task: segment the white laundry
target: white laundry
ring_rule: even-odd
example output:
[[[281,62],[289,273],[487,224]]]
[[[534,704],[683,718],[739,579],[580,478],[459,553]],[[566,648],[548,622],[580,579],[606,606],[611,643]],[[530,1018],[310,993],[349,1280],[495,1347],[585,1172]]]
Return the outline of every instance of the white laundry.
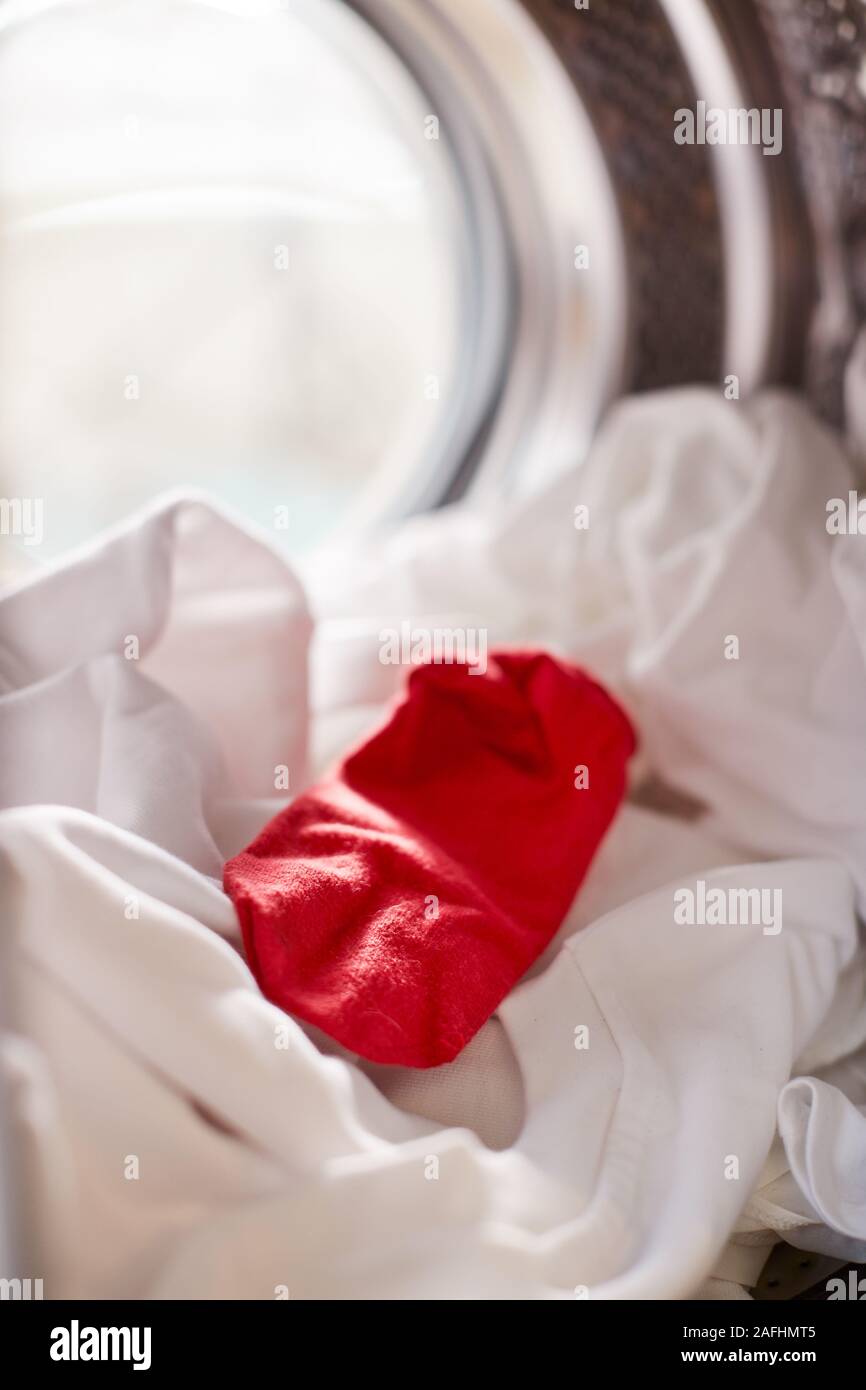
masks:
[[[802,1163],[783,1108],[804,1069],[823,1074],[864,1044],[863,975],[853,904],[866,893],[866,662],[854,621],[866,602],[866,562],[856,537],[829,537],[824,505],[851,482],[839,448],[792,402],[768,397],[745,410],[692,390],[631,403],[618,410],[583,470],[501,518],[459,510],[407,525],[389,543],[318,561],[307,576],[319,625],[313,654],[314,756],[336,751],[373,719],[401,673],[378,662],[377,632],[389,620],[460,614],[494,641],[545,643],[591,666],[630,706],[642,737],[644,770],[707,812],[694,823],[639,805],[624,806],[554,946],[453,1066],[422,1075],[374,1068],[323,1051],[260,994],[239,952],[232,908],[215,882],[221,864],[281,803],[273,776],[284,766],[295,790],[305,779],[307,614],[298,584],[268,547],[198,501],[155,510],[89,552],[0,601],[0,742],[13,753],[0,775],[0,843],[6,959],[18,987],[17,1034],[2,1046],[32,1160],[32,1210],[53,1293],[201,1297],[475,1297],[686,1297],[717,1269],[730,1236],[773,1227],[774,1213],[744,1210],[796,1174],[801,1228],[852,1217],[849,1177],[861,1134],[836,1099],[812,1107]],[[672,894],[700,880],[713,887],[781,891],[784,929],[676,924]],[[772,1146],[780,1093],[788,1157]],[[588,503],[590,530],[574,530],[573,508]],[[140,637],[140,661],[126,659],[127,637]],[[740,638],[739,661],[724,658],[728,636]]]
[[[546,970],[511,994],[499,1014],[522,1074],[527,1119],[515,1144],[493,1153],[466,1129],[440,1129],[399,1114],[351,1064],[322,1057],[298,1027],[262,998],[241,956],[228,944],[230,907],[215,886],[172,856],[87,814],[63,808],[25,808],[2,816],[3,886],[15,923],[15,969],[27,1034],[45,1060],[62,1141],[46,1134],[41,1166],[68,1165],[54,1185],[72,1188],[61,1225],[75,1257],[51,1272],[53,1289],[69,1293],[270,1298],[285,1283],[294,1297],[459,1296],[571,1297],[585,1284],[595,1297],[685,1297],[712,1268],[773,1139],[776,1097],[802,1045],[831,1001],[836,975],[855,949],[850,885],[841,867],[815,861],[709,872],[713,883],[781,884],[791,911],[780,937],[675,926],[669,887],[637,899],[573,937]],[[587,1028],[589,1047],[575,1048],[575,1029]],[[777,1011],[763,1007],[768,996],[785,1002]]]
[[[849,1232],[866,1243],[866,1166],[862,1163],[866,1149],[866,1106],[858,1108],[835,1087],[815,1078],[797,1078],[785,1087],[779,1100],[779,1124],[795,1178],[822,1221],[835,1230]]]
[[[0,737],[0,807],[53,802],[87,809],[168,849],[193,866],[220,879],[224,853],[240,847],[266,815],[287,797],[275,793],[275,769],[284,765],[292,788],[302,781],[306,759],[308,615],[300,587],[288,568],[269,548],[212,505],[196,499],[170,499],[4,596],[0,608]],[[215,843],[228,823],[229,848]]]
[[[701,829],[744,852],[825,852],[844,859],[856,879],[861,917],[866,903],[866,798],[862,793],[866,736],[866,553],[861,535],[829,536],[825,520],[832,498],[847,498],[858,480],[840,444],[794,400],[772,393],[743,408],[696,388],[626,403],[616,411],[585,466],[530,502],[479,515],[459,509],[417,519],[372,546],[359,544],[353,554],[315,556],[305,575],[319,620],[312,662],[317,740],[327,750],[330,731],[350,730],[356,704],[341,710],[341,691],[353,701],[376,701],[393,672],[375,669],[370,657],[377,626],[400,600],[409,619],[436,612],[440,622],[488,624],[491,642],[541,642],[594,668],[632,710],[641,733],[644,766],[707,806]],[[751,1233],[762,1227],[799,1232],[807,1247],[852,1259],[865,1253],[846,1235],[817,1224],[815,1211],[783,1174],[767,1175],[777,1202],[760,1205],[761,1218],[740,1223]],[[865,1043],[866,973],[860,956],[839,983],[843,996],[822,1027],[822,1046],[802,1064],[816,1071]],[[846,376],[850,420],[862,467],[863,343]],[[739,640],[738,661],[718,659],[730,636]],[[587,507],[589,529],[573,531],[574,509]],[[860,1095],[848,1077],[845,1093]]]
[[[374,661],[378,629],[401,603],[407,620],[421,627],[427,614],[489,628],[490,642],[543,644],[592,668],[634,713],[646,761],[669,783],[708,806],[708,826],[750,855],[827,854],[844,858],[857,882],[861,914],[866,910],[866,547],[863,536],[827,534],[827,501],[845,497],[855,482],[841,445],[795,400],[773,393],[741,406],[707,389],[689,388],[629,401],[615,409],[584,466],[534,499],[488,516],[457,509],[419,518],[375,543],[315,557],[303,574],[321,628],[313,654],[313,705],[328,710],[382,698],[399,673]],[[589,528],[575,531],[572,517],[577,506],[588,508]],[[726,638],[738,638],[739,658],[726,660]]]

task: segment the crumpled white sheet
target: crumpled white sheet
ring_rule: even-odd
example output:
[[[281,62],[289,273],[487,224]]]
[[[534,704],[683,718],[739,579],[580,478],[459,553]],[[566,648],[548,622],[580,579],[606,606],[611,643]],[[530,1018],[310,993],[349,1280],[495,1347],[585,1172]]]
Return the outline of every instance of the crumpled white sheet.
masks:
[[[700,827],[732,858],[759,853],[826,852],[846,861],[857,885],[859,914],[866,912],[866,737],[866,549],[862,535],[828,536],[826,502],[847,496],[860,479],[835,436],[818,425],[803,405],[779,393],[767,393],[744,408],[696,387],[627,403],[616,410],[586,464],[532,502],[480,516],[460,511],[416,519],[384,543],[339,556],[320,553],[304,575],[319,618],[312,670],[317,701],[339,730],[341,689],[357,700],[374,699],[394,673],[371,670],[378,625],[393,623],[397,609],[414,623],[487,625],[493,641],[540,641],[595,668],[630,708],[641,732],[644,769],[706,804]],[[776,1201],[750,1201],[737,1229],[749,1240],[768,1225],[808,1249],[866,1259],[863,1224],[847,1238],[816,1224],[816,1212],[792,1183],[779,1145],[765,1168]],[[861,955],[841,977],[838,1000],[804,1064],[815,1071],[850,1053],[843,1085],[856,1104],[866,1104],[866,992]],[[846,376],[849,426],[861,469],[866,457],[862,421],[864,333]],[[851,1154],[829,1166],[831,1182],[845,1186],[856,1169]],[[740,639],[740,661],[721,661],[722,642],[732,634]],[[589,507],[589,530],[571,533],[572,515],[579,503]]]
[[[284,765],[292,787],[303,780],[307,745],[307,646],[311,625],[300,586],[283,561],[233,519],[205,500],[170,498],[3,597],[0,624],[3,760],[0,769],[0,805],[55,803],[76,806],[133,831],[221,881],[226,836],[232,853],[246,842],[247,823],[254,828],[286,799],[275,792],[275,768]]]
[[[848,461],[837,441],[796,401],[771,392],[744,406],[703,388],[688,388],[630,401],[615,410],[583,466],[534,499],[490,516],[459,510],[417,518],[380,543],[320,554],[304,575],[313,607],[324,624],[315,653],[313,697],[324,708],[379,699],[400,673],[373,661],[379,627],[406,617],[414,624],[459,619],[490,629],[490,641],[539,643],[594,668],[635,715],[646,760],[665,780],[708,806],[707,827],[748,854],[827,853],[844,860],[856,881],[861,915],[866,909],[866,552],[862,536],[826,533],[826,502],[855,486]],[[589,507],[589,529],[575,531],[572,512],[580,504]],[[727,636],[739,638],[740,660],[723,659]]]
[[[324,1051],[261,996],[240,954],[232,910],[215,881],[220,863],[274,810],[274,769],[288,766],[295,789],[304,779],[306,614],[298,584],[268,548],[200,503],[175,503],[0,602],[0,741],[15,754],[0,774],[1,804],[55,801],[0,814],[1,889],[9,903],[3,945],[17,988],[16,1033],[3,1049],[26,1139],[39,1270],[51,1295],[225,1297],[640,1297],[689,1297],[712,1272],[729,1282],[722,1254],[727,1238],[785,1224],[812,1231],[858,1210],[849,1187],[860,1131],[839,1121],[839,1104],[798,1106],[791,1077],[857,1058],[866,1027],[854,905],[866,892],[866,674],[862,644],[866,567],[858,539],[826,535],[823,504],[852,485],[842,452],[795,403],[770,396],[747,408],[692,390],[628,403],[616,412],[585,467],[528,505],[496,516],[444,512],[358,554],[322,557],[306,576],[320,622],[313,656],[317,757],[369,722],[395,675],[376,660],[383,619],[462,613],[500,640],[545,643],[592,666],[627,702],[641,731],[645,771],[708,807],[697,824],[635,804],[623,808],[554,948],[452,1067],[421,1074],[367,1067]],[[676,927],[671,892],[701,876],[710,884],[782,888],[785,920],[777,937],[749,927]],[[796,1213],[761,1199],[794,1182]],[[572,509],[589,503],[590,530],[574,531]],[[740,661],[723,660],[726,635],[740,637]],[[125,640],[140,635],[141,661],[126,661]],[[787,1156],[773,1140],[779,1101]],[[574,1048],[578,1026],[589,1027],[590,1049]]]

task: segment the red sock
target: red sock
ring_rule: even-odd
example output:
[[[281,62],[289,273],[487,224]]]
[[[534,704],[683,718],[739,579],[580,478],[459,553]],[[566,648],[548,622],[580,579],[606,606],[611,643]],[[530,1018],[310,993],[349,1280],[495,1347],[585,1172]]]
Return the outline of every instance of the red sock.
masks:
[[[493,655],[486,674],[471,674],[467,665],[429,665],[416,669],[387,724],[326,779],[274,817],[249,848],[225,865],[224,884],[238,911],[250,965],[266,997],[370,1060],[423,1068],[449,1061],[463,1048],[556,933],[624,792],[626,764],[636,745],[632,728],[617,703],[587,675],[542,653]],[[586,766],[589,786],[576,790],[576,772]]]

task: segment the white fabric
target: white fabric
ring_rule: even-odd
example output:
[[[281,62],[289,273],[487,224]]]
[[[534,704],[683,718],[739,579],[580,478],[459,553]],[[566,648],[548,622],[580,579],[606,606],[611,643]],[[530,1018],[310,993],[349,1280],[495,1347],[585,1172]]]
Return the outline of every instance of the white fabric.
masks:
[[[799,1226],[852,1217],[850,1166],[863,1160],[858,1129],[835,1100],[810,1106],[806,1159],[773,1145],[777,1103],[792,1075],[829,1068],[863,1044],[863,972],[853,905],[866,892],[866,670],[854,620],[866,601],[866,561],[854,538],[827,536],[823,503],[850,485],[843,454],[796,404],[770,397],[746,409],[692,390],[632,403],[618,410],[585,468],[521,510],[490,518],[456,510],[411,526],[364,554],[323,558],[306,578],[320,619],[313,656],[316,756],[364,729],[399,674],[377,662],[377,630],[386,618],[463,613],[502,640],[547,643],[589,664],[624,698],[639,725],[646,781],[708,808],[696,823],[638,804],[623,808],[555,946],[455,1065],[420,1077],[329,1056],[260,994],[239,952],[233,912],[216,881],[220,863],[275,809],[274,768],[287,766],[296,789],[305,778],[307,613],[297,583],[268,548],[198,501],[151,512],[88,553],[0,601],[0,739],[11,756],[0,772],[4,947],[17,989],[17,1032],[2,1049],[28,1151],[35,1223],[52,1295],[291,1297],[687,1297],[707,1284],[731,1235],[748,1240],[768,1218],[740,1215],[792,1169],[809,1188]],[[718,887],[781,890],[784,927],[677,925],[672,894],[700,879]],[[590,530],[574,531],[570,517],[578,502],[590,503]],[[728,634],[740,637],[740,661],[723,658]],[[123,654],[128,635],[141,637],[138,663]]]
[[[845,860],[857,882],[861,912],[866,908],[866,551],[859,535],[830,536],[826,529],[826,502],[855,486],[847,459],[835,439],[796,402],[771,393],[744,407],[707,390],[689,388],[626,403],[615,410],[585,465],[534,500],[490,517],[462,510],[417,519],[377,545],[320,555],[304,575],[317,618],[325,620],[313,654],[313,704],[324,709],[381,698],[401,673],[376,661],[379,628],[403,617],[417,625],[452,622],[488,628],[492,641],[543,643],[594,668],[635,714],[646,760],[665,780],[709,807],[708,826],[749,854],[825,853]],[[589,507],[589,529],[575,531],[571,516],[579,504]],[[724,659],[726,637],[739,638],[739,660]]]
[[[866,1165],[862,1162],[866,1149],[866,1107],[857,1108],[836,1088],[814,1078],[799,1078],[785,1086],[779,1101],[779,1125],[791,1161],[792,1173],[822,1221],[835,1230],[848,1232],[866,1242]]]
[[[573,937],[545,972],[516,990],[499,1012],[522,1071],[528,1118],[515,1145],[494,1155],[466,1130],[431,1131],[390,1108],[358,1070],[321,1055],[292,1024],[288,1050],[275,1046],[283,1016],[261,998],[240,956],[222,938],[230,932],[230,905],[204,877],[139,839],[73,810],[23,809],[3,817],[4,884],[17,926],[18,980],[30,1036],[47,1060],[64,1126],[57,1159],[71,1151],[77,1187],[70,1209],[76,1273],[59,1271],[57,1289],[272,1298],[276,1286],[287,1283],[295,1296],[574,1296],[575,1286],[592,1286],[594,1297],[683,1296],[711,1269],[773,1138],[775,1099],[796,1054],[831,1000],[835,975],[854,948],[849,889],[843,869],[827,863],[783,863],[709,875],[713,883],[780,884],[792,907],[784,932],[773,939],[749,928],[701,929],[687,948],[672,918],[669,888],[636,900]],[[575,1026],[589,1027],[589,1050],[574,1049]],[[139,918],[125,916],[130,893],[139,903]],[[123,1176],[131,1155],[139,1161],[137,1178]],[[439,1157],[439,1177],[427,1180],[431,1157]],[[766,998],[784,1000],[784,1009],[766,1010]]]
[[[275,769],[285,765],[292,788],[304,779],[307,732],[307,650],[310,622],[299,585],[280,558],[208,502],[176,499],[146,511],[131,524],[5,595],[0,610],[0,678],[3,756],[0,766],[0,806],[55,802],[77,806],[134,831],[220,880],[226,832],[231,853],[268,814],[257,803],[282,803],[275,793]]]
[[[602,844],[559,935],[528,974],[535,975],[552,959],[564,939],[584,926],[636,897],[702,869],[720,868],[731,862],[730,850],[704,831],[628,803],[623,807]],[[517,1139],[525,1119],[525,1100],[520,1068],[503,1026],[494,1017],[450,1066],[421,1071],[361,1064],[384,1093],[400,1107],[443,1123],[471,1126],[490,1148],[501,1148]]]

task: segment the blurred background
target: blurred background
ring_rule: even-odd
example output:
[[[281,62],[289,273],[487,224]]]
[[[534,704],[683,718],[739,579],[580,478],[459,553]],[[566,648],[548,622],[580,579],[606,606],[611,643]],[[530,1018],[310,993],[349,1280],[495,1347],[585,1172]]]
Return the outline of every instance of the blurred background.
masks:
[[[454,390],[461,304],[462,213],[454,169],[424,138],[424,96],[384,42],[346,6],[328,1],[282,5],[176,3],[172,0],[107,0],[28,8],[33,16],[6,29],[0,48],[3,244],[0,259],[0,453],[6,494],[50,497],[45,549],[62,548],[169,486],[204,486],[266,525],[279,502],[290,505],[288,544],[308,543],[402,452],[422,452],[435,428],[439,403],[424,396],[427,373],[438,375],[440,400]]]
[[[7,575],[54,556],[168,488],[204,488],[273,532],[276,543],[295,555],[326,537],[459,496],[530,489],[583,454],[608,403],[624,391],[735,376],[742,395],[768,380],[802,387],[827,418],[840,419],[842,371],[866,304],[866,8],[857,0],[379,0],[7,0],[0,8],[0,494],[44,499],[44,536],[39,546],[0,536]],[[783,154],[766,159],[756,147],[675,146],[673,112],[702,98],[712,105],[785,108]]]

